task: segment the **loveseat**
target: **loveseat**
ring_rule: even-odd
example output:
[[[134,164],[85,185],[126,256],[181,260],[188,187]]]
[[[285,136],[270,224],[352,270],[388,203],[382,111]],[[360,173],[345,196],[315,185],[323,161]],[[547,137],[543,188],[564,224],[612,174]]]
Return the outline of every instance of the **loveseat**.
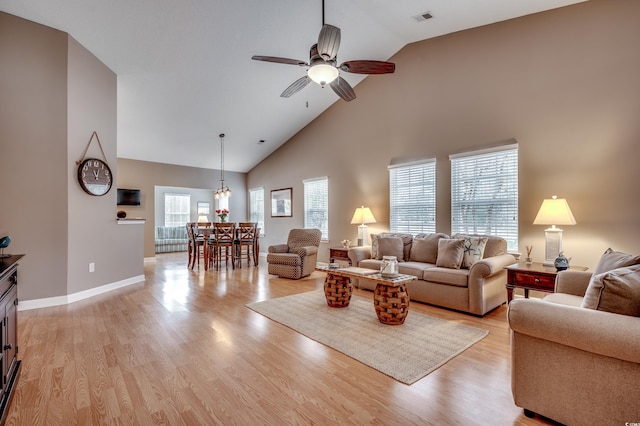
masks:
[[[188,240],[186,228],[185,226],[172,227],[156,226],[155,229],[155,252],[160,253],[182,251],[188,251]]]
[[[372,246],[352,247],[348,253],[353,266],[379,270],[383,256],[395,255],[399,262],[399,273],[417,276],[418,280],[407,282],[410,299],[481,316],[507,302],[506,286],[507,273],[504,267],[516,262],[515,256],[507,253],[507,243],[503,238],[491,236],[468,236],[458,235],[451,237],[443,233],[421,234],[415,235],[399,233],[383,233],[371,236]],[[374,291],[376,283],[369,280],[358,280],[355,286]]]
[[[640,265],[624,266],[620,263],[602,268],[603,259],[621,254],[607,251],[593,272],[567,270],[558,273],[554,293],[545,296],[542,300],[530,299],[516,299],[510,302],[508,315],[511,332],[512,388],[515,405],[525,409],[525,415],[531,417],[535,413],[567,425],[617,425],[634,424],[640,420]],[[631,263],[640,262],[640,256],[632,256]]]

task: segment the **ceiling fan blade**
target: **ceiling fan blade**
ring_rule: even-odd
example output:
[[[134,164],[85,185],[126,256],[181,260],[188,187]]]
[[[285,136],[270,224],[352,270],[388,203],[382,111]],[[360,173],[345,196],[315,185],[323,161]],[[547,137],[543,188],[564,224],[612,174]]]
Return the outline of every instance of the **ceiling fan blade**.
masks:
[[[325,61],[328,61],[336,57],[340,45],[341,37],[341,32],[340,28],[331,25],[325,24],[322,28],[319,35],[317,46],[318,52]]]
[[[334,92],[344,100],[348,102],[356,98],[356,95],[353,89],[346,80],[339,76],[339,77],[330,83],[330,85]]]
[[[370,60],[355,60],[351,61],[347,61],[340,65],[339,69],[347,72],[359,74],[379,74],[394,73],[395,69],[395,64],[390,62]]]
[[[255,55],[250,59],[254,60],[270,62],[277,63],[294,65],[305,66],[309,66],[305,61],[280,57],[264,56]]]
[[[280,96],[284,98],[288,98],[304,88],[312,81],[307,75],[306,75],[297,80],[284,90]]]

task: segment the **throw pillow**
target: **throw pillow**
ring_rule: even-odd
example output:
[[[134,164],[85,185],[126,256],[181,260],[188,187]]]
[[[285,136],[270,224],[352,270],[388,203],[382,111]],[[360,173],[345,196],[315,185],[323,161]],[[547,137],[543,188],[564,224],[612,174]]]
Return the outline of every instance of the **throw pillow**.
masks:
[[[400,257],[398,257],[398,261],[405,261],[409,259],[411,245],[412,243],[413,237],[411,234],[399,233],[382,233],[371,235],[371,259],[381,259],[381,256],[378,251],[378,239],[380,238],[397,237],[402,239],[403,245],[403,255]]]
[[[460,269],[464,252],[464,240],[458,239],[443,239],[438,240],[438,252],[436,266],[454,269]]]
[[[371,258],[373,259],[377,259],[378,255],[378,244],[377,240],[378,238],[378,234],[372,234],[370,235],[371,241]]]
[[[581,306],[585,308],[611,312],[624,315],[636,316],[640,316],[640,264],[627,267],[619,268],[596,275],[593,275],[587,289]]]
[[[435,264],[437,260],[438,250],[438,241],[443,238],[447,238],[447,234],[437,233],[426,235],[420,238],[416,237],[414,239],[411,247],[409,261],[423,262],[433,264]]]
[[[594,276],[615,269],[633,265],[640,264],[640,256],[635,256],[620,252],[614,251],[609,247],[603,254],[593,273]]]
[[[395,256],[398,261],[401,262],[403,261],[403,240],[399,237],[377,237],[377,255],[376,259],[381,260],[385,256]]]
[[[457,235],[457,238],[464,240],[464,251],[462,263],[461,268],[465,269],[469,269],[474,263],[482,259],[484,254],[485,248],[488,241],[488,237],[482,237],[463,235]]]

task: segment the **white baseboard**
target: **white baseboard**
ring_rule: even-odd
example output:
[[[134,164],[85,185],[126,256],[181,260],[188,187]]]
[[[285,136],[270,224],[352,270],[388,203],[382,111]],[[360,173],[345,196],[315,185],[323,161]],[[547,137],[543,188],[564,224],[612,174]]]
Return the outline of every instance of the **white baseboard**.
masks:
[[[29,300],[19,300],[18,307],[18,311],[57,306],[68,304],[82,300],[127,286],[144,281],[146,276],[140,274],[139,276],[133,277],[113,283],[90,289],[67,295],[48,298]]]

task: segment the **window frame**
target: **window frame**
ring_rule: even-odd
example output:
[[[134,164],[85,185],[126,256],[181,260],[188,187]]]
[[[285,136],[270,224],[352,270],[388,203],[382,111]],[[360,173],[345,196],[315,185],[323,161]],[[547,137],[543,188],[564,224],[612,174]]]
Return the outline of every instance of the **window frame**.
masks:
[[[323,177],[320,177],[303,180],[304,216],[304,227],[308,229],[311,228],[316,228],[320,229],[322,233],[321,237],[321,241],[329,241],[329,228],[328,224],[329,220],[329,181],[327,176]],[[318,184],[320,182],[324,182],[324,193],[319,193],[317,197],[323,197],[322,205],[317,206],[316,210],[322,209],[324,212],[324,217],[322,226],[317,226],[317,221],[312,221],[309,216],[309,204],[312,200],[310,199],[313,194],[309,194],[309,189]]]
[[[511,143],[495,147],[450,155],[451,169],[451,234],[477,234],[499,236],[507,240],[508,250],[514,252],[518,250],[519,233],[518,228],[518,166],[518,143]]]
[[[257,187],[255,188],[249,188],[249,217],[251,222],[256,222],[258,227],[260,228],[260,235],[263,236],[265,235],[265,205],[264,201],[265,187]],[[259,212],[260,207],[258,205],[254,210],[254,199],[253,194],[258,194],[256,193],[260,193],[262,198],[260,201],[262,202],[262,208]]]
[[[171,227],[186,226],[187,223],[191,222],[191,194],[186,193],[164,192],[164,226]],[[179,212],[175,213],[168,211],[167,206],[168,197],[179,197],[187,199],[180,203],[183,208],[186,207],[186,212]],[[186,220],[183,224],[181,221],[167,221],[168,215],[176,215],[183,216],[182,220],[186,218]],[[170,225],[166,224],[169,223]]]
[[[437,163],[435,158],[426,158],[413,161],[388,165],[389,177],[389,218],[390,232],[406,233],[414,235],[421,233],[436,233],[436,193],[437,189],[436,174]]]

